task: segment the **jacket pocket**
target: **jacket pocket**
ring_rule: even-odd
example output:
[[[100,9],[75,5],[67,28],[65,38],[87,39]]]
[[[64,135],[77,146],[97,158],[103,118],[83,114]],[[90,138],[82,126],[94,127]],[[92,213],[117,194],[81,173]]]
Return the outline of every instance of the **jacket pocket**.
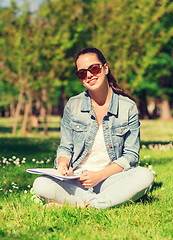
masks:
[[[80,141],[85,139],[87,131],[87,125],[84,123],[77,121],[72,121],[71,124],[73,135],[73,139],[77,141],[81,140]]]
[[[130,130],[128,124],[122,124],[124,125],[117,126],[113,126],[111,130],[113,142],[115,147],[116,146],[118,145],[121,146],[124,144],[125,136]]]

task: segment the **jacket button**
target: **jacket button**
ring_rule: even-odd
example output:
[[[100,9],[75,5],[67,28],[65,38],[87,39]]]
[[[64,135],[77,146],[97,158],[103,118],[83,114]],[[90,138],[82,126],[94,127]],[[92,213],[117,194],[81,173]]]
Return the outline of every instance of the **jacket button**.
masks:
[[[110,148],[112,148],[112,145],[109,145]]]
[[[110,127],[108,126],[104,127],[107,129]]]
[[[119,133],[122,134],[122,130],[120,128]]]
[[[76,126],[77,129],[81,128],[78,126],[80,125]]]

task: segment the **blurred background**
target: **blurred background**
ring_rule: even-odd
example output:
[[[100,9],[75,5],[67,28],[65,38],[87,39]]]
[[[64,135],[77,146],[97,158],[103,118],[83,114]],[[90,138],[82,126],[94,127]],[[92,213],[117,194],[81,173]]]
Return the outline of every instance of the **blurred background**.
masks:
[[[167,0],[92,0],[37,0],[33,1],[17,0],[0,0],[0,132],[14,135],[25,136],[34,130],[37,134],[40,126],[46,136],[51,122],[52,130],[59,127],[59,122],[68,98],[85,90],[75,75],[74,55],[84,47],[95,47],[101,50],[106,58],[110,68],[117,80],[119,85],[127,92],[138,99],[138,107],[141,119],[151,119],[172,120],[173,112],[173,0]]]

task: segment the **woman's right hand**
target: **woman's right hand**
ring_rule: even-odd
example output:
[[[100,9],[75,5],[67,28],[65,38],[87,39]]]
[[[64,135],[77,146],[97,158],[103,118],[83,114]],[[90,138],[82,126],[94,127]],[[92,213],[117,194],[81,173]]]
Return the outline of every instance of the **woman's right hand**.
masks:
[[[73,173],[73,168],[70,166],[69,170],[68,167],[69,164],[68,161],[64,161],[62,160],[58,162],[57,170],[58,174],[63,175],[65,175]]]

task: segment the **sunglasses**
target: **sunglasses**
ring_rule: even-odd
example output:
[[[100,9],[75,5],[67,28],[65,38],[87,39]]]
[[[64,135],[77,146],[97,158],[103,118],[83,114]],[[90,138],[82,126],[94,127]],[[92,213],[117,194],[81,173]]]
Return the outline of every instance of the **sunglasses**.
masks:
[[[80,70],[76,72],[77,77],[81,80],[84,80],[87,76],[87,71],[88,71],[94,75],[96,75],[100,73],[101,73],[102,64],[92,64],[92,65],[87,68],[89,69],[80,69]]]

